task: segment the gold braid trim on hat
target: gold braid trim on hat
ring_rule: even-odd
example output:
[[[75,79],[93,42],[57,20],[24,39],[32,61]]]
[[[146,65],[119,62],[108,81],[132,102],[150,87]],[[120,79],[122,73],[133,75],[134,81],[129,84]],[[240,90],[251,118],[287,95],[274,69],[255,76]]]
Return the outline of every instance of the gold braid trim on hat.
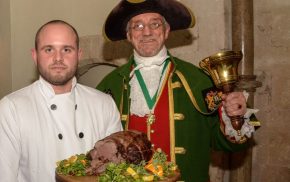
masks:
[[[145,1],[146,0],[126,0],[130,3],[141,3]]]
[[[191,21],[189,26],[187,27],[189,28],[193,28],[195,26],[196,22],[196,21],[193,11],[185,4],[179,1],[178,2],[184,6],[187,10],[189,13],[191,17]]]

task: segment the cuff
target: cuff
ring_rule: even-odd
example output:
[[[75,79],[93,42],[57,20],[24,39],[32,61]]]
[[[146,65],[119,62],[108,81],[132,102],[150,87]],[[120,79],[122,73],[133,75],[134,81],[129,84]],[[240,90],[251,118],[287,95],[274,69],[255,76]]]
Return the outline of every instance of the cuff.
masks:
[[[253,125],[251,125],[250,120],[250,116],[258,112],[258,109],[253,109],[247,108],[247,110],[244,116],[244,123],[241,128],[240,133],[239,133],[232,127],[231,120],[227,115],[225,111],[223,106],[222,105],[219,109],[219,113],[221,126],[222,133],[227,137],[227,139],[233,143],[244,143],[249,138],[251,138],[253,133],[254,133],[255,129]],[[248,97],[248,93],[244,91],[244,94],[247,100]]]

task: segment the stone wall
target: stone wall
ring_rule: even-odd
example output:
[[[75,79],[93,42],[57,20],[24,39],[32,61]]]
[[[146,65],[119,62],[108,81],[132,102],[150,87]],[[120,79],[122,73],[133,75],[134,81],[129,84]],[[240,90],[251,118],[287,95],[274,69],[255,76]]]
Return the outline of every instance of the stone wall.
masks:
[[[267,0],[261,1],[254,1],[254,14],[255,46],[255,73],[263,84],[261,88],[257,89],[255,96],[255,107],[260,109],[258,116],[262,122],[262,126],[257,132],[255,136],[256,144],[253,151],[253,166],[252,181],[263,182],[290,182],[290,134],[289,130],[290,126],[290,74],[288,69],[290,69],[290,63],[289,59],[290,55],[290,1],[284,0],[277,1]]]
[[[0,3],[0,66],[0,98],[1,100],[1,96],[5,95],[11,92],[12,83],[11,82],[11,74],[12,76],[11,69],[11,58],[10,54],[11,50],[11,38],[10,27],[5,25],[9,25],[10,19],[10,15],[9,17],[10,11],[10,7],[9,0],[1,0]]]

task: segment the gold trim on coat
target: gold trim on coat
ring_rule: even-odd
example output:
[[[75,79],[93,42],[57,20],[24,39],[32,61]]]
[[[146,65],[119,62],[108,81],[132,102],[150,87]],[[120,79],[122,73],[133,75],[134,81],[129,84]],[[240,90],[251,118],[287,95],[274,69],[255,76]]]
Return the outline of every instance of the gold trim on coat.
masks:
[[[124,78],[123,80],[123,85],[121,97],[119,108],[120,113],[122,116],[123,110],[123,100],[125,87]]]
[[[151,140],[151,124],[147,123],[147,137],[150,142]]]
[[[186,149],[182,147],[175,147],[175,153],[178,154],[185,154],[186,153]]]
[[[129,117],[130,119],[129,114],[130,114],[129,105],[130,104],[128,100],[130,99],[128,97],[127,102],[128,102],[127,105],[127,114],[123,114],[124,100],[124,91],[127,90],[127,95],[128,93],[128,87],[126,82],[125,84],[125,79],[123,79],[123,84],[122,95],[120,105],[120,110],[121,118],[122,122],[124,119],[126,123],[125,124],[125,130],[128,130],[129,122]]]
[[[167,69],[163,80],[164,80],[161,87],[157,97],[156,100],[155,104],[154,105],[154,109],[159,100],[161,95],[162,95],[162,93],[166,84],[166,80],[169,78],[169,74],[171,67],[171,62],[169,62],[168,67],[165,69]]]
[[[180,113],[174,113],[174,120],[181,120],[179,121],[184,120],[185,117],[184,114]]]
[[[181,82],[177,81],[173,83],[172,84],[172,89],[179,88],[183,87],[182,86]]]
[[[169,119],[170,137],[170,154],[171,162],[176,163],[175,150],[175,123],[174,116],[174,102],[173,93],[172,82],[173,72],[171,72],[169,77],[168,80],[168,86],[169,104]]]
[[[122,114],[121,117],[122,122],[123,121],[127,121],[128,115],[126,114]]]
[[[255,127],[261,126],[261,125],[260,121],[249,121],[250,124]]]

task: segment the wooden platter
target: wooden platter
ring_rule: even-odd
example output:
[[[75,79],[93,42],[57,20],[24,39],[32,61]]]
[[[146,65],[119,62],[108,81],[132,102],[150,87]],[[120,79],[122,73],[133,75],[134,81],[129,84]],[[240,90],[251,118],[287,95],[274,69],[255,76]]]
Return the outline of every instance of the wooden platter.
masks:
[[[56,173],[56,181],[59,182],[98,182],[98,176],[73,176],[63,175]],[[173,175],[168,178],[165,179],[159,182],[175,182],[179,180],[180,178],[180,172],[175,170],[174,175]]]

